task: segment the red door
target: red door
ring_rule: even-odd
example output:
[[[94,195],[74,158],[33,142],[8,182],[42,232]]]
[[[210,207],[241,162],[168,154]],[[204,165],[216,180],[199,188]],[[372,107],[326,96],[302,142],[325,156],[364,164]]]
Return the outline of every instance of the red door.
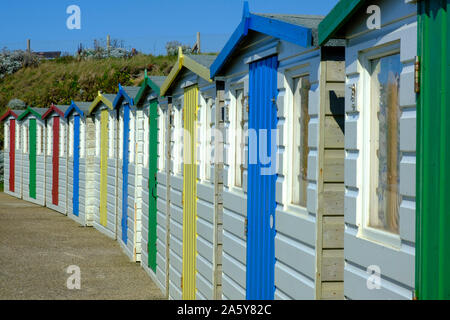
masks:
[[[53,176],[52,195],[52,201],[53,205],[58,205],[58,199],[59,177],[59,150],[60,118],[55,116],[53,119],[53,154],[52,159],[53,167],[53,171],[52,178]]]
[[[9,162],[10,166],[9,173],[9,190],[12,192],[16,191],[15,190],[15,133],[15,119],[10,119],[10,142],[9,144],[10,148],[9,155],[10,157]]]

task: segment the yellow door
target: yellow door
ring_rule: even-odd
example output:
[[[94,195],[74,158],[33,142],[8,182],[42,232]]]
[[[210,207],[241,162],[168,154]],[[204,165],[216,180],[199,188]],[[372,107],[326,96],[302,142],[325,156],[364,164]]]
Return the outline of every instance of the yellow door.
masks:
[[[101,158],[100,184],[100,224],[106,227],[107,223],[107,179],[108,157],[108,129],[109,115],[108,110],[101,110],[101,137],[100,154]]]
[[[184,94],[184,132],[183,159],[184,163],[183,180],[183,264],[182,287],[182,298],[186,300],[191,300],[195,299],[196,293],[196,231],[197,207],[197,196],[196,189],[197,183],[196,134],[197,132],[196,123],[198,103],[198,89],[196,85],[185,89]]]

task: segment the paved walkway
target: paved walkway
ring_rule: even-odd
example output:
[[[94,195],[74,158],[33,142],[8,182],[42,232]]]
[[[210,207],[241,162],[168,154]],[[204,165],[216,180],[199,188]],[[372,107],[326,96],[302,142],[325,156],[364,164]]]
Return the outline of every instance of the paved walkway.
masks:
[[[118,243],[92,228],[81,226],[69,218],[57,212],[0,193],[0,299],[158,299],[164,299],[162,293],[138,263],[130,262],[127,257],[122,251]],[[79,266],[81,273],[81,290],[71,290],[66,287],[67,280],[71,275],[65,272],[70,265]]]

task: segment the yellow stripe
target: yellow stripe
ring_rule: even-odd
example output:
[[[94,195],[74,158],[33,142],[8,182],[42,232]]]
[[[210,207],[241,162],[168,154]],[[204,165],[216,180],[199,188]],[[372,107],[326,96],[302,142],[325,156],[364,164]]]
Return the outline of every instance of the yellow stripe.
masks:
[[[101,113],[101,151],[100,149],[101,157],[101,163],[100,186],[100,224],[106,227],[107,223],[107,179],[108,157],[108,129],[109,115],[108,110],[102,110]]]
[[[185,115],[184,120],[184,130],[185,128],[183,155],[184,165],[183,182],[183,257],[182,298],[186,300],[194,300],[196,295],[196,256],[197,252],[196,245],[197,195],[197,173],[196,150],[197,133],[196,126],[196,116],[198,105],[198,89],[196,85],[185,89],[184,96],[184,111]]]

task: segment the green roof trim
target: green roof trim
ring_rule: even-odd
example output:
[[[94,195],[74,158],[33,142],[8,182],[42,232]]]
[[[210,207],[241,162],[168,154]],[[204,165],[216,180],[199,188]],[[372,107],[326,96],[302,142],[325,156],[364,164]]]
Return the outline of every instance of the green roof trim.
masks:
[[[42,115],[33,109],[32,107],[28,106],[27,107],[23,113],[17,118],[19,121],[23,120],[28,114],[32,114],[33,115],[37,118],[41,120],[42,120]]]
[[[366,1],[364,0],[340,0],[336,5],[331,11],[319,25],[318,29],[319,37],[319,45],[322,45],[335,35],[337,31],[345,25],[351,17]]]
[[[160,87],[156,84],[149,78],[147,74],[147,70],[145,70],[145,74],[144,81],[141,86],[141,87],[134,100],[135,100],[135,104],[138,105],[139,104],[141,99],[145,96],[144,94],[147,88],[149,88],[155,92],[159,97],[160,93]]]

